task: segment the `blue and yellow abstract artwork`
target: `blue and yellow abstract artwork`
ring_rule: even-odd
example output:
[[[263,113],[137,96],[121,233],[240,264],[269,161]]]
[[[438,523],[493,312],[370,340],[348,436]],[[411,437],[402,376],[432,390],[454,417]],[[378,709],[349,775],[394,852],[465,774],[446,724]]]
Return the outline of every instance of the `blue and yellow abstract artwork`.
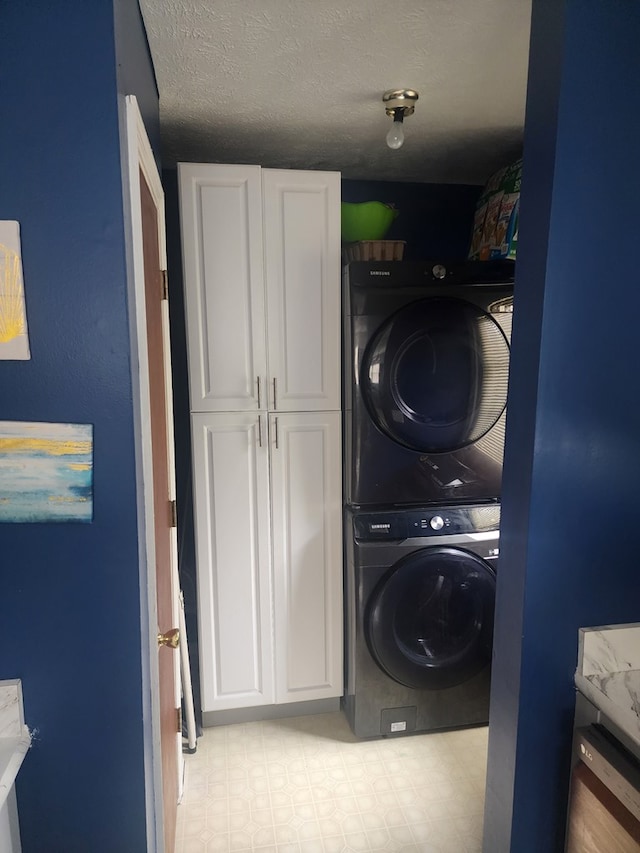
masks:
[[[22,270],[19,223],[16,221],[0,220],[0,359],[23,360],[30,358],[30,354]]]
[[[0,522],[91,522],[93,513],[93,426],[89,425],[0,421]]]

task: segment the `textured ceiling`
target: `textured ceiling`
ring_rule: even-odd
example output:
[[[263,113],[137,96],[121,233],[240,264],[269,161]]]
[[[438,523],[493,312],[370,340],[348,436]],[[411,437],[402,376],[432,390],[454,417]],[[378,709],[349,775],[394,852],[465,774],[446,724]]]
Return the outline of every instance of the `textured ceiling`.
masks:
[[[140,0],[159,86],[164,165],[180,161],[252,163],[270,167],[339,170],[345,178],[481,184],[491,172],[520,154],[525,99],[531,0],[348,0]],[[420,92],[415,114],[405,120],[405,144],[399,151],[388,150],[384,139],[391,122],[380,100],[385,89],[412,88]]]

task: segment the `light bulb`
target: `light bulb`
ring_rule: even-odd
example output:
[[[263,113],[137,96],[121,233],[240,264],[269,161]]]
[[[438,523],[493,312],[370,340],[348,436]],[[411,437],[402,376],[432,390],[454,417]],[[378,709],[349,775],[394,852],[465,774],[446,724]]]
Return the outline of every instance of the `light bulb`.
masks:
[[[386,136],[386,142],[389,148],[396,150],[400,148],[404,143],[403,120],[403,115],[396,113],[393,121],[392,126]]]

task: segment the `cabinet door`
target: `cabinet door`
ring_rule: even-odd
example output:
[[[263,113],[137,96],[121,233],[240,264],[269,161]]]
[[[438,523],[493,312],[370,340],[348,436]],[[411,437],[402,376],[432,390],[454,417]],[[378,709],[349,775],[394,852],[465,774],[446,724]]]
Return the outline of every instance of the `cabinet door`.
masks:
[[[194,491],[202,701],[203,711],[209,711],[273,703],[273,664],[270,569],[268,454],[265,414],[233,414],[198,414],[192,416]]]
[[[191,407],[191,411],[251,411],[261,408],[259,384],[266,382],[266,359],[261,186],[260,167],[199,164],[179,164],[178,168]]]
[[[265,254],[270,408],[285,411],[337,411],[340,407],[340,173],[276,170],[264,169],[263,173]]]
[[[640,849],[640,822],[621,800],[583,763],[579,762],[572,774],[571,792],[569,808],[566,853],[637,853]],[[607,768],[609,778],[620,780],[620,776],[612,766]]]
[[[341,696],[343,689],[342,666],[343,659],[342,642],[343,609],[342,602],[341,468],[340,412],[270,415],[270,433],[272,492],[272,517],[276,682],[276,702],[290,702]]]

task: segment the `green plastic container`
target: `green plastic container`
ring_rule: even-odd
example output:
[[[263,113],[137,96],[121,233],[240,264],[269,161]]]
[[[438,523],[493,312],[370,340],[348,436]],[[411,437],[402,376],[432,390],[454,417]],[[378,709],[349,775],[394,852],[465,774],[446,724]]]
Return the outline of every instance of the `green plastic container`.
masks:
[[[371,201],[362,203],[353,203],[341,202],[341,234],[343,242],[354,242],[368,240],[378,240],[383,239],[399,212],[389,205],[376,201]]]

